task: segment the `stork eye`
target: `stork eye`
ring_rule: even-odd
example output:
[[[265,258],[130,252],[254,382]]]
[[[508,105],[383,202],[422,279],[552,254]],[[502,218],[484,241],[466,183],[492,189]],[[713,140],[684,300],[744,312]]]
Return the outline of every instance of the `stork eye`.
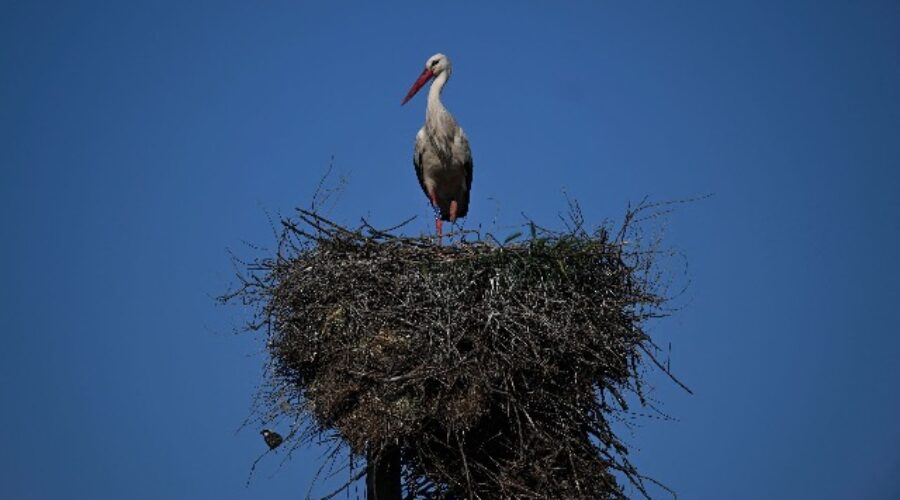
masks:
[[[431,67],[434,67],[438,64],[439,60],[437,59],[436,58],[433,62],[432,60]]]

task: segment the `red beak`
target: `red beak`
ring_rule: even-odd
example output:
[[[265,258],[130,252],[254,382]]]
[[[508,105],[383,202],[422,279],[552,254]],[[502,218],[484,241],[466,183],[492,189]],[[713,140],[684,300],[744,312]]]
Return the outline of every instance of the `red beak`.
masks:
[[[421,88],[423,86],[433,77],[433,73],[430,68],[426,68],[419,77],[413,85],[403,100],[401,104],[402,105],[406,104]]]

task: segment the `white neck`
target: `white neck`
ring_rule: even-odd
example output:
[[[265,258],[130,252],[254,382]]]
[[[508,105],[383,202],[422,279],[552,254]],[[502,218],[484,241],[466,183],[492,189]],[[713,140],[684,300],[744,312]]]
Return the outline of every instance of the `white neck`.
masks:
[[[435,78],[430,87],[428,95],[428,100],[426,110],[426,117],[446,110],[440,100],[440,95],[444,86],[448,79],[448,72],[443,72]]]

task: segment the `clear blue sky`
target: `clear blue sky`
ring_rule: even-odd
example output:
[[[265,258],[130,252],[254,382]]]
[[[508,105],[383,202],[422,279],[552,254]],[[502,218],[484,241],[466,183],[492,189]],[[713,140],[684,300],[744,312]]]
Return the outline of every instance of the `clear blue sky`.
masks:
[[[714,192],[713,198],[683,208],[672,217],[666,238],[688,257],[691,285],[676,316],[650,325],[662,344],[672,341],[672,367],[697,393],[692,397],[652,373],[656,397],[678,422],[638,419],[635,434],[626,434],[639,467],[689,499],[824,498],[900,498],[900,333],[897,323],[900,241],[900,2],[861,2],[598,2],[444,2],[368,3],[330,2],[328,7],[289,2],[3,2],[0,8],[0,202],[2,228],[0,470],[3,498],[221,498],[302,498],[320,451],[304,450],[287,462],[269,455],[245,489],[249,467],[263,446],[255,427],[234,433],[248,412],[264,361],[262,338],[232,333],[247,317],[246,309],[216,306],[212,298],[234,283],[227,248],[247,258],[258,254],[243,241],[266,245],[274,241],[267,217],[307,203],[331,156],[350,183],[331,214],[350,223],[364,215],[385,226],[417,214],[416,230],[430,230],[429,213],[411,166],[412,139],[424,118],[424,98],[398,105],[428,56],[441,50],[453,60],[454,72],[443,99],[467,131],[476,160],[470,227],[508,227],[522,222],[521,211],[551,225],[565,205],[563,190],[580,200],[590,221],[620,217],[627,203],[647,196],[662,200]]]

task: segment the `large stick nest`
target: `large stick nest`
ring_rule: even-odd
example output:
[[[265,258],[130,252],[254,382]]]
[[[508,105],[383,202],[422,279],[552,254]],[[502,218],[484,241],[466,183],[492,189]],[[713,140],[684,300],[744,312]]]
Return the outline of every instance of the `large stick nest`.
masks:
[[[643,328],[644,320],[661,315],[662,298],[653,260],[657,252],[632,239],[635,218],[647,205],[629,211],[620,230],[612,233],[607,225],[588,233],[576,211],[569,229],[559,234],[530,224],[503,245],[491,238],[437,245],[432,239],[402,237],[364,224],[355,230],[342,227],[311,211],[299,210],[295,219],[282,221],[284,229],[276,256],[252,263],[240,289],[230,296],[258,307],[255,328],[265,328],[270,359],[268,382],[261,394],[267,419],[286,415],[298,425],[288,437],[337,435],[353,457],[378,458],[384,449],[400,450],[405,491],[409,498],[624,498],[623,477],[645,495],[644,479],[627,459],[627,448],[611,430],[612,416],[628,411],[626,396],[634,393],[643,402],[640,376],[645,359],[667,372],[653,357],[654,345]]]

